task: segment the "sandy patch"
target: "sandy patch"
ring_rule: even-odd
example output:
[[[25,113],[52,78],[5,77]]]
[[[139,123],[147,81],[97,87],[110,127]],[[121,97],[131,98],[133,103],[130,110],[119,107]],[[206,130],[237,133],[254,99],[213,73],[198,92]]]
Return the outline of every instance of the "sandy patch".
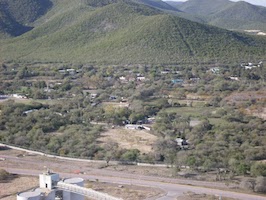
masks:
[[[182,196],[178,197],[177,200],[216,200],[220,199],[227,200],[235,200],[237,199],[225,197],[221,197],[217,195],[213,195],[201,194],[197,194],[192,192],[188,192],[186,193]]]
[[[97,140],[103,144],[104,144],[110,141],[114,141],[114,142],[118,143],[119,147],[126,149],[137,149],[141,152],[144,153],[148,153],[154,150],[151,148],[156,141],[157,139],[158,138],[147,131],[143,130],[130,130],[122,128],[118,128],[120,129],[111,129],[101,134],[101,137]]]
[[[9,182],[5,183],[0,183],[0,199],[3,200],[15,200],[16,198],[17,193],[23,191],[28,190],[34,187],[38,187],[39,181],[37,177],[26,176],[24,177],[19,177]]]
[[[109,194],[110,195],[118,198],[122,198],[124,200],[137,200],[160,196],[164,194],[164,191],[161,190],[157,188],[151,188],[138,186],[130,185],[121,185],[108,183],[96,182],[87,182],[86,187],[91,188],[97,191]]]

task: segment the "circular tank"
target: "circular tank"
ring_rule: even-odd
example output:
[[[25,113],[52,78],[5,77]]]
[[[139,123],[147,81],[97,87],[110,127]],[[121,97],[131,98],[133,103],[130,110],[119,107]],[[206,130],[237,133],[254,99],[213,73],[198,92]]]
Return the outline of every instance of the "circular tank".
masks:
[[[70,184],[77,185],[83,187],[84,185],[84,179],[80,178],[71,178],[69,179],[65,179],[64,182]]]
[[[66,200],[84,200],[84,196],[78,194],[65,191],[63,191],[63,199]],[[84,186],[84,179],[80,178],[69,178],[71,179],[66,179],[65,178],[64,183],[75,185],[82,187]]]
[[[31,192],[27,192],[19,193],[17,196],[17,200],[40,200],[41,196],[41,193],[37,191],[33,191]]]

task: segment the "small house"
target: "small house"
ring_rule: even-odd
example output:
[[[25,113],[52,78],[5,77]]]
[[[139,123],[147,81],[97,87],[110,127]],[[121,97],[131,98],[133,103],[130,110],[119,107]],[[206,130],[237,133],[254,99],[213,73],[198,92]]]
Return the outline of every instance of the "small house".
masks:
[[[176,140],[178,146],[182,149],[188,149],[189,148],[189,144],[187,140],[186,139],[178,138]]]
[[[172,82],[174,84],[181,84],[185,81],[182,79],[173,79]]]

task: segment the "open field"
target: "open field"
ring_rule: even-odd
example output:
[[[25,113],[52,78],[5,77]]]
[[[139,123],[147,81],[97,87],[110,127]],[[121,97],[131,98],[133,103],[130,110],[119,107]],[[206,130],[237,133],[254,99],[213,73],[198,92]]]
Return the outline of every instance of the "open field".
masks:
[[[100,135],[102,136],[97,140],[103,144],[105,144],[108,142],[113,141],[117,143],[118,143],[119,147],[127,149],[136,149],[140,150],[140,152],[144,153],[148,153],[152,151],[152,147],[155,142],[156,142],[157,139],[158,138],[147,131],[143,130],[130,130],[123,128],[117,128],[115,129],[110,129]]]
[[[164,191],[153,188],[131,185],[122,185],[110,183],[105,183],[92,181],[88,181],[85,186],[93,189],[100,192],[106,193],[115,197],[118,197],[123,199],[124,200],[136,200],[145,199],[156,196],[160,196],[160,195],[164,194]]]
[[[215,112],[215,108],[209,107],[178,107],[176,108],[167,108],[166,111],[170,113],[174,113],[179,114],[183,116],[189,116],[193,117],[198,118],[209,116],[214,110]]]
[[[232,104],[232,103],[239,104],[245,103],[250,101],[265,102],[266,100],[266,88],[264,88],[258,91],[251,91],[239,92],[235,92],[230,95],[224,99],[227,103]]]
[[[115,108],[125,108],[129,107],[129,103],[123,102],[104,102],[102,103],[103,107],[111,106]]]
[[[29,104],[36,103],[48,104],[52,105],[50,104],[55,104],[61,101],[62,103],[62,100],[55,100],[57,99],[49,100],[50,99],[44,100],[40,100],[26,99],[22,99],[10,97],[10,98],[2,100],[0,100],[0,105],[3,102],[10,100],[16,101],[14,102],[17,103]]]
[[[39,181],[37,177],[27,176],[19,176],[19,177],[12,180],[11,181],[2,183],[0,181],[0,199],[3,200],[15,200],[16,198],[16,194],[19,192],[27,190],[38,186],[38,181]]]

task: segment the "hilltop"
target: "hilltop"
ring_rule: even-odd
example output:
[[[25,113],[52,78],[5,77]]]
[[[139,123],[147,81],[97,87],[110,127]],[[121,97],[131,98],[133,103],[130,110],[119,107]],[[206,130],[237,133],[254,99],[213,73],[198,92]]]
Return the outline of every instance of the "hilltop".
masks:
[[[249,29],[253,29],[266,30],[266,9],[265,7],[255,6],[245,2],[236,2],[230,6],[225,9],[218,12],[212,15],[209,22],[210,24],[222,27],[229,29],[243,29],[241,30]]]
[[[179,6],[180,10],[181,10],[187,13],[199,15],[209,15],[219,11],[222,10],[228,6],[229,6],[234,3],[228,0],[189,0],[183,3]]]
[[[98,1],[94,0],[80,1],[76,0],[76,2],[66,0],[62,2],[54,0],[52,8],[43,16],[39,18],[32,24],[37,24],[35,28],[20,36],[13,39],[5,40],[1,40],[1,54],[5,60],[35,61],[52,62],[80,62],[103,63],[171,63],[204,61],[205,62],[216,60],[227,62],[249,56],[253,56],[255,60],[265,58],[266,38],[253,37],[194,22],[175,16],[167,14],[160,10],[146,5],[127,0],[108,0]]]
[[[168,11],[175,11],[180,12],[176,7],[171,5],[166,2],[164,2],[160,0],[133,0],[134,2],[146,4],[146,5],[160,9]]]
[[[261,6],[256,6],[246,2],[242,1],[237,2],[233,2],[228,0],[189,0],[186,2],[177,4],[169,2],[169,4],[178,9],[186,13],[191,15],[196,16],[204,21],[205,23],[228,29],[244,30],[249,29],[253,29],[262,30],[266,31],[266,8]]]

